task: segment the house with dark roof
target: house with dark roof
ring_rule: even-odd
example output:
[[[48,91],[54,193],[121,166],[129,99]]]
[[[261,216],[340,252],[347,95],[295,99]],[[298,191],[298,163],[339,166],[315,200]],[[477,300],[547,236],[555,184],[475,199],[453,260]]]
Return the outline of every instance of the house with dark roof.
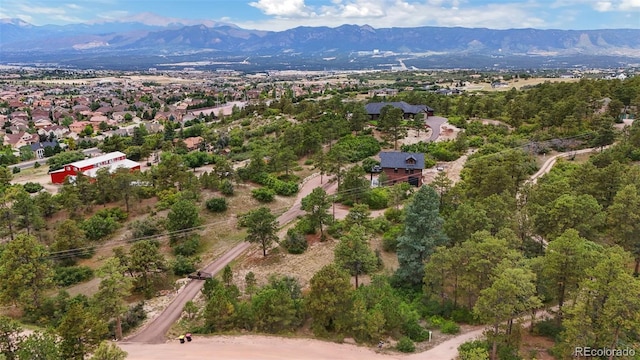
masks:
[[[384,185],[392,185],[401,182],[407,182],[412,185],[418,187],[422,186],[423,182],[422,170],[425,168],[425,159],[423,153],[397,152],[381,152],[380,155],[381,162],[380,166],[387,179]]]
[[[412,105],[403,101],[399,102],[381,102],[369,103],[365,105],[365,109],[371,120],[379,119],[382,108],[386,106],[391,106],[402,109],[404,118],[407,119],[415,117],[419,113],[423,113],[426,117],[434,115],[434,109],[426,105]]]
[[[59,146],[58,142],[52,141],[47,141],[43,142],[39,142],[31,144],[30,147],[35,154],[36,159],[42,159],[46,157],[46,154],[50,156],[54,154],[56,147],[60,147]],[[50,149],[46,151],[45,150],[48,146]]]

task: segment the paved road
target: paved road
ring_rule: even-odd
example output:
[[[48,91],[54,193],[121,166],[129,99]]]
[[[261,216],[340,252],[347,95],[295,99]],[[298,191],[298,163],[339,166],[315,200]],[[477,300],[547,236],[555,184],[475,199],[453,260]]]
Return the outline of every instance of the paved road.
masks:
[[[448,121],[448,119],[442,117],[436,116],[429,116],[425,121],[426,125],[430,128],[432,129],[432,133],[428,141],[431,142],[435,141],[439,136],[441,131],[441,125],[442,125]]]
[[[23,162],[16,164],[8,166],[8,168],[12,169],[13,167],[17,167],[21,169],[22,170],[33,167],[36,162],[40,164],[41,165],[46,165],[47,159],[36,159],[38,160],[34,160]],[[101,153],[101,150],[96,147],[92,147],[94,148],[83,149],[82,152],[86,155],[90,156],[94,156]]]

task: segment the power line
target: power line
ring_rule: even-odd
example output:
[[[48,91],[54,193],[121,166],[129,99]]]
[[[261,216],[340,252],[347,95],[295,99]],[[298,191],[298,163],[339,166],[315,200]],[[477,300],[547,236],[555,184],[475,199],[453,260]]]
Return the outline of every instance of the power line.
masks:
[[[77,257],[80,252],[91,251],[98,249],[114,247],[124,243],[132,243],[145,240],[161,240],[176,235],[185,234],[197,230],[205,229],[217,225],[222,224],[227,222],[227,220],[223,220],[176,231],[130,239],[122,239],[105,244],[88,246],[52,252],[45,258],[55,260],[59,260],[67,258]],[[350,195],[359,193],[367,190],[362,188],[355,188],[346,190],[338,191],[330,195],[334,198],[333,204],[335,204],[335,198],[341,195]],[[494,153],[478,156],[481,157],[493,156],[519,148],[525,148],[535,142],[529,142],[522,145],[504,149]],[[417,174],[406,174],[405,176],[397,177],[390,181],[405,181]],[[566,140],[584,137],[592,133],[584,133],[569,137],[561,138],[556,140]],[[271,211],[286,211],[292,208],[280,208],[274,209]],[[336,181],[335,175],[328,181]],[[548,140],[544,142],[549,142],[553,140]]]

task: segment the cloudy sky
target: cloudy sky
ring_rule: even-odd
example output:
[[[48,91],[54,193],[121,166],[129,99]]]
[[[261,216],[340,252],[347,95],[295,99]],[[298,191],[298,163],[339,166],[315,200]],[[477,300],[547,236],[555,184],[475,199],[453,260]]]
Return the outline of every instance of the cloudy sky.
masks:
[[[333,27],[345,24],[369,25],[375,28],[393,27],[440,26],[482,27],[498,29],[514,28],[564,29],[640,28],[640,0],[401,0],[165,0],[0,0],[0,18],[18,18],[35,25],[103,22],[135,20],[155,25],[176,22],[187,24],[223,22],[230,23],[249,29],[282,30],[299,26],[326,26]]]

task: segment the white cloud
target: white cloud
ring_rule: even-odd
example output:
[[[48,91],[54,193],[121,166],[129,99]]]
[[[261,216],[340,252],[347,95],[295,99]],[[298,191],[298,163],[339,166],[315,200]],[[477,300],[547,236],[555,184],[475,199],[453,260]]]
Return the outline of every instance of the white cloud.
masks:
[[[570,8],[577,9],[590,8],[600,12],[615,12],[638,11],[640,10],[640,0],[567,0],[555,0],[548,6],[551,8]]]
[[[622,0],[619,5],[620,10],[640,10],[640,0]]]
[[[313,16],[314,14],[312,10],[306,6],[304,0],[259,0],[248,4],[259,9],[265,14],[280,17],[304,17]]]
[[[270,30],[283,30],[298,26],[338,26],[345,24],[371,25],[376,28],[393,27],[442,26],[485,27],[492,28],[539,28],[549,26],[549,21],[536,15],[538,11],[546,9],[548,5],[544,7],[531,0],[523,3],[516,0],[512,3],[497,2],[492,4],[472,4],[468,1],[448,0],[333,0],[312,10],[301,1],[263,0],[250,4],[261,10],[267,15],[277,16],[263,21],[235,22],[242,27]]]
[[[594,4],[594,9],[601,12],[605,12],[611,10],[613,7],[613,5],[611,1],[599,1]]]

